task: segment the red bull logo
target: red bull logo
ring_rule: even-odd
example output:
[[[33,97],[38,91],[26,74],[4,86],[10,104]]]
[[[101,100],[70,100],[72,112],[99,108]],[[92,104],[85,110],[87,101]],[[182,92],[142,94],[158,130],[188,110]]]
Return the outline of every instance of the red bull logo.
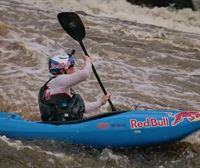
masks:
[[[174,119],[171,124],[173,126],[174,126],[184,121],[184,119],[186,119],[191,122],[200,120],[200,112],[180,112],[171,117],[174,117]]]
[[[144,121],[139,121],[135,119],[131,119],[130,121],[131,129],[143,128],[156,127],[168,127],[169,125],[169,121],[168,117],[163,117],[163,118],[159,120],[160,119],[152,118],[146,118],[146,120]]]

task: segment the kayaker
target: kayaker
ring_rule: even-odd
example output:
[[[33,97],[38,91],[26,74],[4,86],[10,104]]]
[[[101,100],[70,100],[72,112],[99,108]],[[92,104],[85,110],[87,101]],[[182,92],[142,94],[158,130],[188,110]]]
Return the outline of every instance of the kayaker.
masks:
[[[87,102],[78,94],[74,91],[71,87],[85,80],[91,75],[92,71],[92,61],[90,57],[85,57],[85,63],[84,67],[80,70],[75,70],[74,68],[75,62],[73,54],[74,52],[73,50],[72,54],[62,55],[58,55],[53,57],[49,59],[49,71],[53,76],[41,87],[38,98],[39,107],[41,115],[41,119],[44,121],[58,121],[75,120],[83,118],[84,112],[91,112],[97,109],[106,103],[108,99],[110,99],[111,95],[110,93],[102,96],[94,102]]]

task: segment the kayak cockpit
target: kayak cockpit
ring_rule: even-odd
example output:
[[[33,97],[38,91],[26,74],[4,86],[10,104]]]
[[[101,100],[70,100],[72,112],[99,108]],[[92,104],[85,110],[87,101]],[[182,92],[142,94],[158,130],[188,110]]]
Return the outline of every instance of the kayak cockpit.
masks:
[[[89,121],[103,118],[116,115],[123,113],[129,112],[131,111],[116,111],[114,112],[109,112],[101,114],[100,114],[93,116],[81,119],[82,120],[78,120],[62,121],[41,121],[37,123],[40,123],[47,124],[60,125],[69,124],[73,124],[85,122]]]

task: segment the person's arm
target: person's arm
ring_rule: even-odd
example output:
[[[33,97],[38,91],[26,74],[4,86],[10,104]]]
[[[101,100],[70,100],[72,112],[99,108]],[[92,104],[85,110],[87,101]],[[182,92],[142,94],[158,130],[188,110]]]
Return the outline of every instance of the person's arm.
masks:
[[[107,93],[107,95],[100,96],[102,97],[96,100],[98,101],[92,102],[85,102],[84,100],[85,104],[85,110],[86,114],[88,112],[93,112],[103,105],[107,102],[107,100],[111,98],[111,93]]]
[[[86,63],[83,69],[81,70],[75,71],[74,73],[70,74],[64,74],[60,75],[53,80],[52,79],[53,84],[62,88],[69,88],[87,79],[90,75],[92,71],[92,66],[91,61],[90,59],[86,59],[85,63]]]
[[[85,102],[85,111],[86,113],[90,112],[94,112],[96,110],[100,107],[101,107],[102,103],[100,99],[96,100],[98,101],[92,102],[86,102],[85,100],[84,104]]]

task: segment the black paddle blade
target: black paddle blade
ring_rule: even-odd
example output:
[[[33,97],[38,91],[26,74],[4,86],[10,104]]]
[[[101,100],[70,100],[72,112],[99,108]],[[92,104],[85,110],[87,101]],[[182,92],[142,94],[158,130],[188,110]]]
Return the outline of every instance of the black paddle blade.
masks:
[[[85,28],[80,18],[76,13],[72,12],[62,12],[57,15],[57,17],[59,21],[59,22],[64,30],[74,39],[79,42],[81,42],[84,37],[85,37]]]

